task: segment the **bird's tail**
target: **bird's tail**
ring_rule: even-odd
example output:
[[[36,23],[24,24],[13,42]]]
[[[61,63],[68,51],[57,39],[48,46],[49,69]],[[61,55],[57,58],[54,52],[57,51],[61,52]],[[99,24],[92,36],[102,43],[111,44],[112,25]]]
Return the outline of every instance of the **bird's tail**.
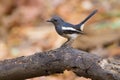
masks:
[[[98,10],[94,10],[91,14],[86,17],[81,23],[82,24],[83,24],[94,15],[97,11]]]
[[[95,10],[85,18],[81,23],[76,25],[76,27],[79,26],[81,30],[82,28],[83,30],[84,23],[88,21],[97,11],[98,10]]]

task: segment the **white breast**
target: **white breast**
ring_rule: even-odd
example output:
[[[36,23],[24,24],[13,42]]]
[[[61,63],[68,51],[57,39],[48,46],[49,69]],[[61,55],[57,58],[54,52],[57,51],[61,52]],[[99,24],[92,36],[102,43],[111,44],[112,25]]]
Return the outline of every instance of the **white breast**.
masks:
[[[78,36],[78,34],[70,34],[66,35],[73,39],[77,38]]]

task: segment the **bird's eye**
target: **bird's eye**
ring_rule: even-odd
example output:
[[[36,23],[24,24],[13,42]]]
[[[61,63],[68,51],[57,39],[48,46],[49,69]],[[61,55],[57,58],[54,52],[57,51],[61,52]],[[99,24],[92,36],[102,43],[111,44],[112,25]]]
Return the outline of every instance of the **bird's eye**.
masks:
[[[56,21],[58,20],[54,19],[55,22],[58,22]]]

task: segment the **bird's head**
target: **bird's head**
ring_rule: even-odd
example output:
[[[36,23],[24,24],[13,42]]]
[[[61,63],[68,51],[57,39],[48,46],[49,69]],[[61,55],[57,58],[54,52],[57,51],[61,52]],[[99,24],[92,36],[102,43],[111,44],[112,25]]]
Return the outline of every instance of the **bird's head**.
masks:
[[[50,20],[47,20],[47,22],[51,22],[55,25],[63,24],[61,23],[64,22],[61,18],[57,16],[53,16]]]

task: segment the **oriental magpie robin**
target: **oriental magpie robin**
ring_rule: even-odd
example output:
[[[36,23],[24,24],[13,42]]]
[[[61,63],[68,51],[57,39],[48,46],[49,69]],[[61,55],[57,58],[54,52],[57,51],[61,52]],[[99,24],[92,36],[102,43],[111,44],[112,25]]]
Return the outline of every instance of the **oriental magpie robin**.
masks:
[[[74,25],[64,21],[63,19],[57,16],[53,16],[50,20],[47,20],[47,22],[52,22],[54,24],[56,31],[59,35],[68,39],[68,41],[63,44],[71,44],[74,39],[80,34],[84,34],[84,32],[83,31],[85,22],[93,16],[97,11],[98,10],[94,10],[93,12],[86,17],[83,21],[76,25]]]

